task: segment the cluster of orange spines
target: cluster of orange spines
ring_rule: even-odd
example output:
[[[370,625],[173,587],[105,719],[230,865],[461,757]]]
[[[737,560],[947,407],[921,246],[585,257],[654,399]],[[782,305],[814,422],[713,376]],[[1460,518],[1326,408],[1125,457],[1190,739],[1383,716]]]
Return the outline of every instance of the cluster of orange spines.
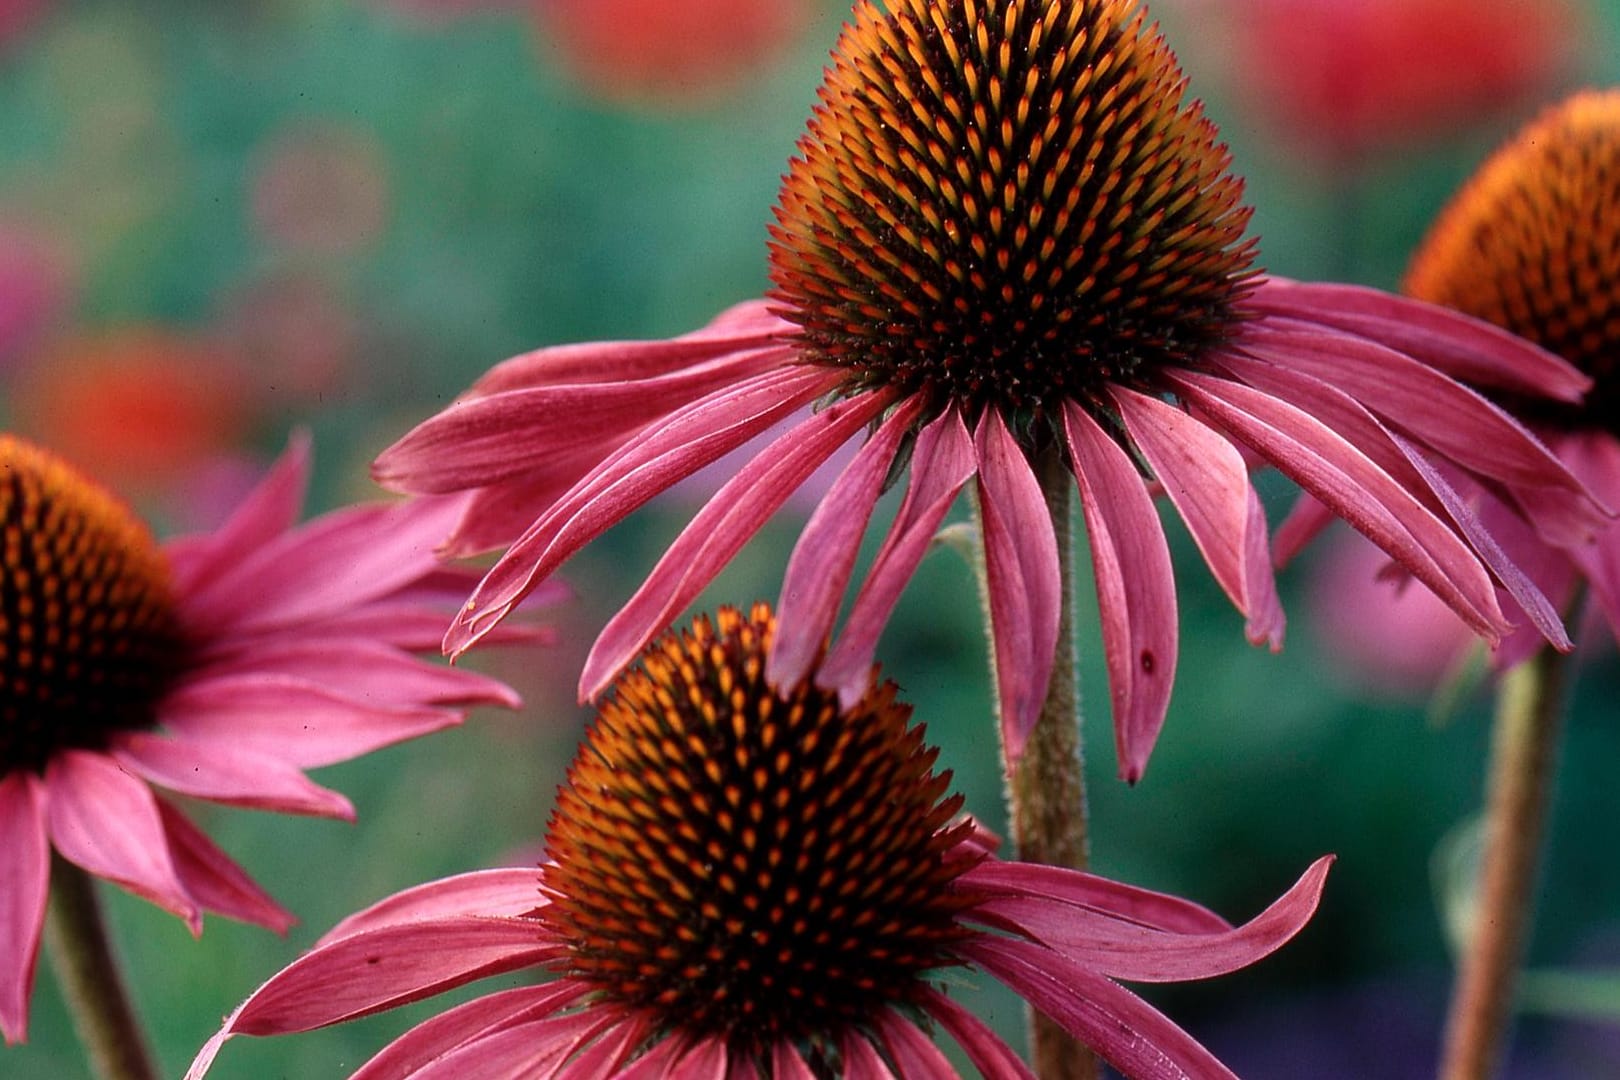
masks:
[[[1620,266],[1620,90],[1582,93],[1548,110],[1485,163],[1446,208],[1415,255],[1405,283],[1407,293],[1494,322],[1554,352],[1591,375],[1597,384],[1579,421],[1620,430]]]
[[[174,665],[177,639],[167,562],[148,530],[120,500],[53,455],[10,435],[0,435],[0,521],[4,547],[0,575],[0,772],[17,767],[41,769],[52,752],[69,747],[99,747],[113,731],[151,725],[153,704]]]
[[[773,293],[815,360],[849,368],[852,384],[897,384],[969,405],[1040,409],[1066,398],[1084,401],[1100,382],[1131,379],[1157,364],[1184,361],[1231,332],[1234,303],[1246,288],[1255,246],[1242,238],[1250,215],[1225,148],[1197,102],[1183,104],[1186,80],[1159,32],[1131,0],[890,0],[890,13],[862,0],[838,44],[810,124],[785,179],[772,232]]]
[[[886,683],[849,711],[836,698],[806,682],[780,698],[764,679],[764,660],[775,622],[768,606],[758,605],[746,616],[732,608],[660,639],[620,681],[589,730],[550,820],[546,888],[553,901],[537,912],[571,943],[566,970],[620,1003],[677,1018],[688,1031],[725,1039],[738,1054],[762,1054],[781,1039],[798,1040],[818,1060],[837,1051],[817,1039],[867,1022],[880,1006],[910,1000],[928,970],[950,963],[949,945],[961,933],[954,918],[966,902],[947,887],[965,866],[945,856],[963,833],[949,824],[961,807],[961,796],[947,797],[951,774],[932,771],[936,756]]]

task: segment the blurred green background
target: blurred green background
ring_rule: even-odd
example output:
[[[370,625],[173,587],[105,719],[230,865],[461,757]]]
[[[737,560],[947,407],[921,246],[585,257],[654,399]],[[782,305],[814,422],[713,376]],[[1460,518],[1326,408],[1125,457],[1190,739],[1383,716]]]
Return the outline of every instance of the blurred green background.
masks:
[[[0,420],[59,448],[131,495],[164,533],[216,522],[299,425],[315,431],[319,474],[311,511],[372,495],[369,458],[499,359],[546,343],[677,334],[765,288],[765,222],[845,7],[841,0],[160,0],[145,4],[0,0]],[[1292,632],[1281,656],[1253,649],[1177,523],[1169,522],[1181,583],[1183,656],[1169,723],[1146,779],[1132,790],[1115,780],[1105,684],[1089,595],[1082,594],[1082,660],[1097,869],[1112,876],[1200,899],[1233,918],[1252,915],[1323,851],[1340,855],[1320,917],[1291,947],[1242,976],[1148,993],[1248,1077],[1418,1077],[1430,1073],[1450,966],[1434,885],[1437,846],[1477,812],[1489,700],[1476,686],[1440,726],[1428,706],[1456,645],[1446,626],[1411,639],[1343,547],[1327,546],[1282,575]],[[1393,286],[1430,217],[1484,153],[1540,107],[1575,87],[1620,79],[1620,6],[1609,0],[1169,0],[1154,7],[1249,180],[1264,264],[1277,273]],[[340,917],[394,890],[441,875],[536,856],[554,791],[584,717],[571,692],[588,643],[696,506],[672,495],[615,531],[565,568],[578,601],[544,615],[564,631],[555,649],[499,652],[477,662],[520,685],[529,702],[521,715],[479,713],[464,728],[323,772],[360,810],[356,827],[192,806],[211,834],[304,921],[285,939],[215,919],[195,942],[176,919],[105,889],[131,982],[168,1074],[178,1074],[228,1009]],[[1616,860],[1620,672],[1599,633],[1581,668],[1532,960],[1540,967],[1620,969],[1620,864]],[[930,556],[902,603],[879,656],[944,751],[974,812],[1001,827],[983,643],[966,565],[944,550]],[[322,1033],[230,1044],[214,1075],[325,1077],[353,1068],[432,1004]],[[1514,1076],[1581,1077],[1620,1073],[1620,1035],[1610,1023],[1553,1016],[1522,1025]],[[48,968],[40,965],[29,1044],[0,1052],[0,1076],[68,1078],[87,1075]],[[774,522],[713,588],[708,603],[773,598],[803,506]],[[1020,1038],[1016,1002],[964,975],[962,992],[1010,1038]],[[1278,482],[1265,487],[1274,522],[1292,497]]]

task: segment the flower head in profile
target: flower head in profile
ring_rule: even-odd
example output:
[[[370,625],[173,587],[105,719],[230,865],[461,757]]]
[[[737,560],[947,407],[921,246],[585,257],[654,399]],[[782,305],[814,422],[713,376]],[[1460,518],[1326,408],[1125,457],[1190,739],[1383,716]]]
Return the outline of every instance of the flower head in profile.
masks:
[[[1053,666],[1061,597],[1059,551],[1042,485],[1078,485],[1092,552],[1122,775],[1140,776],[1164,717],[1177,659],[1177,606],[1169,553],[1147,479],[1167,493],[1255,641],[1280,646],[1284,626],[1270,567],[1266,519],[1249,481],[1247,453],[1271,463],[1379,544],[1483,635],[1500,639],[1522,614],[1558,643],[1567,640],[1550,606],[1503,557],[1432,463],[1433,456],[1537,506],[1540,528],[1568,535],[1587,531],[1599,513],[1579,484],[1518,423],[1448,376],[1463,374],[1572,402],[1588,381],[1565,363],[1478,320],[1365,289],[1260,278],[1239,178],[1162,38],[1132,0],[892,0],[887,10],[862,0],[839,41],[813,116],[783,185],[771,244],[772,298],[731,309],[701,331],[669,342],[576,344],[515,357],[486,374],[462,399],[391,447],[375,465],[381,481],[410,493],[477,492],[450,543],[458,553],[508,546],[448,632],[447,651],[467,649],[574,552],[660,491],[817,401],[822,407],[774,438],[703,508],[594,645],[580,688],[593,696],[689,603],[798,485],[847,441],[865,440],[810,519],[788,566],[771,680],[795,686],[836,623],[864,531],[884,488],[909,470],[905,499],[816,678],[852,703],[865,693],[878,634],[947,511],[971,479],[980,505],[1003,732],[1014,759],[1038,715]]]
[[[409,1003],[488,975],[537,966],[556,978],[474,999],[419,1024],[354,1073],[360,1079],[490,1076],[622,1077],[935,1078],[956,1076],[930,1034],[947,1033],[987,1078],[1031,1076],[1011,1050],[944,992],[941,975],[973,967],[1007,984],[1130,1077],[1230,1077],[1208,1050],[1116,981],[1176,981],[1215,976],[1253,963],[1294,936],[1314,912],[1330,859],[1318,860],[1285,896],[1237,929],[1202,907],[1077,871],[1001,860],[962,807],[892,683],[873,686],[851,705],[806,677],[784,693],[769,685],[764,667],[777,622],[763,604],[747,615],[728,609],[660,639],[615,685],[580,748],[552,816],[543,866],[478,872],[414,887],[349,918],[240,1005],[192,1066],[191,1080],[205,1073],[227,1037],[305,1031]]]
[[[16,437],[0,434],[0,523],[4,541],[0,596],[0,1029],[8,1043],[24,1039],[53,850],[61,857],[174,913],[199,933],[204,909],[283,932],[293,919],[154,787],[201,799],[273,811],[353,819],[353,808],[342,795],[312,783],[302,772],[458,723],[467,705],[517,704],[511,691],[490,679],[418,659],[442,633],[445,602],[468,586],[466,574],[439,566],[432,551],[456,508],[441,501],[350,508],[296,526],[308,465],[308,444],[299,441],[229,520],[214,532],[159,544],[121,501],[58,457]]]

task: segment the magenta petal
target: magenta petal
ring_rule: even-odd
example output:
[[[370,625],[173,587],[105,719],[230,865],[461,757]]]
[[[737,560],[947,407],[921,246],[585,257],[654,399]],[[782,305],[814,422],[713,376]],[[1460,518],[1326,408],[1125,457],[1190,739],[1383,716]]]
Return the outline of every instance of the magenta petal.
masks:
[[[1279,568],[1288,565],[1298,553],[1338,518],[1333,511],[1308,494],[1302,492],[1274,536],[1274,564]]]
[[[571,1058],[601,1033],[612,1021],[601,1008],[557,1015],[543,1015],[534,1019],[516,1018],[425,1065],[412,1075],[417,1080],[512,1080],[516,1078],[547,1080],[557,1076]]]
[[[902,442],[920,412],[920,402],[913,398],[897,409],[855,455],[821,501],[796,542],[785,573],[777,616],[778,630],[767,664],[767,677],[771,684],[790,689],[803,679],[826,647],[868,522]]]
[[[986,410],[974,437],[979,464],[978,480],[997,682],[1004,746],[1009,768],[1015,767],[1043,705],[1055,659],[1062,588],[1054,528],[1042,491],[1022,450],[994,408]]]
[[[972,440],[958,412],[952,407],[919,432],[910,463],[910,479],[907,491],[889,532],[857,594],[843,630],[817,672],[817,685],[838,691],[846,707],[869,689],[875,651],[890,614],[962,487],[973,474],[977,464]]]
[[[1119,773],[1128,782],[1135,783],[1141,776],[1165,718],[1177,662],[1177,601],[1169,552],[1156,509],[1133,462],[1082,406],[1064,403],[1064,429],[1080,488],[1090,544],[1112,699]]]
[[[960,953],[1007,985],[1132,1080],[1236,1080],[1236,1076],[1198,1042],[1155,1009],[1109,979],[1034,942],[985,935],[961,944]]]
[[[750,461],[718,491],[674,541],[638,591],[604,628],[584,664],[580,680],[581,699],[594,698],[676,615],[688,605],[800,485],[841,446],[887,407],[893,396],[890,392],[876,392],[842,400],[795,426]]]
[[[844,1059],[843,1080],[896,1080],[896,1075],[881,1058],[863,1033],[846,1030],[840,1044]],[[939,1074],[918,1074],[931,1076],[938,1075],[941,1080],[954,1075],[954,1070]]]
[[[623,1020],[604,1032],[594,1042],[563,1065],[554,1075],[557,1080],[607,1080],[618,1077],[628,1058],[635,1052],[646,1037],[647,1025],[645,1019],[637,1017]]]
[[[166,832],[153,794],[146,784],[125,772],[104,755],[72,750],[60,753],[48,764],[46,778],[49,829],[54,846],[66,858],[94,875],[108,879],[184,919],[194,934],[201,933],[201,913],[193,898],[187,894],[171,860]]]
[[[319,939],[315,947],[323,947],[355,934],[422,921],[457,916],[519,916],[538,908],[545,902],[540,892],[541,870],[534,867],[511,867],[471,872],[432,881],[394,894],[344,919]],[[536,923],[536,935],[543,929]]]
[[[420,1070],[485,1034],[514,1022],[545,1016],[565,1007],[587,991],[584,983],[562,980],[539,986],[525,986],[480,997],[441,1013],[418,1025],[395,1040],[354,1073],[350,1080],[409,1080]]]
[[[1620,505],[1620,441],[1607,432],[1568,437],[1561,447],[1563,457],[1597,496],[1611,506]],[[1592,543],[1571,549],[1569,555],[1591,585],[1593,596],[1612,628],[1620,635],[1620,526],[1611,526]]]
[[[191,797],[265,811],[355,820],[354,807],[345,797],[308,779],[296,766],[249,747],[236,747],[223,740],[213,743],[183,739],[171,739],[144,731],[119,736],[110,753],[130,773],[160,786]]]
[[[1227,439],[1179,409],[1158,400],[1118,386],[1111,391],[1130,436],[1181,515],[1217,581],[1248,621],[1247,634],[1252,643],[1268,642],[1274,650],[1281,647],[1284,619],[1271,570],[1265,520],[1241,454]]]
[[[1060,867],[990,858],[982,861],[956,879],[964,890],[983,891],[992,902],[1015,897],[1043,898],[1092,909],[1151,928],[1177,934],[1220,934],[1233,928],[1229,922],[1203,906],[1175,896],[1124,884],[1101,876]]]
[[[47,900],[50,871],[49,843],[47,838],[45,795],[38,780],[26,770],[15,770],[0,778],[0,971],[0,1032],[7,1046],[26,1041],[30,997]]]
[[[299,431],[290,436],[288,446],[266,476],[218,529],[211,533],[174,539],[164,545],[174,573],[174,585],[178,593],[189,595],[206,589],[216,578],[232,569],[243,557],[296,525],[309,479],[312,442],[308,432]]]
[[[923,992],[922,1007],[962,1048],[972,1063],[986,1080],[1036,1080],[1024,1061],[984,1023],[943,994],[931,989]]]
[[[221,850],[181,812],[160,798],[156,802],[168,839],[171,858],[187,893],[203,908],[237,920],[268,928],[282,935],[298,921],[257,885],[242,868]]]
[[[390,926],[345,937],[315,948],[278,973],[251,995],[229,1022],[229,1034],[271,1035],[311,1030],[404,1005],[487,976],[545,962],[560,952],[532,919],[474,916],[454,916]]]
[[[422,703],[445,704],[490,704],[516,709],[522,702],[515,692],[497,680],[467,670],[424,661],[379,641],[353,638],[351,629],[340,639],[327,635],[325,625],[319,634],[306,637],[258,642],[228,657],[206,663],[205,674],[208,679],[251,674],[288,679],[321,687],[341,687],[344,696],[364,704],[402,706]],[[447,617],[435,616],[439,632],[430,643],[436,647]]]
[[[876,1017],[877,1030],[900,1076],[904,1078],[953,1078],[959,1075],[939,1048],[914,1022],[891,1009],[884,1009]]]
[[[609,456],[528,529],[489,572],[450,627],[445,639],[445,651],[457,655],[484,635],[569,556],[658,493],[734,449],[837,384],[839,372],[812,368],[796,368],[762,375],[679,409]]]

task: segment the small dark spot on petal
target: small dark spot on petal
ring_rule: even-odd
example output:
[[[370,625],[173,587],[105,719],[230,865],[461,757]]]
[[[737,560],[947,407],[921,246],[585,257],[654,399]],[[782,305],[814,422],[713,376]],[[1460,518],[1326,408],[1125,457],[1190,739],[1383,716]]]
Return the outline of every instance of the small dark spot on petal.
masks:
[[[1140,665],[1144,674],[1152,674],[1156,666],[1156,659],[1154,653],[1149,649],[1143,649],[1140,655]]]

